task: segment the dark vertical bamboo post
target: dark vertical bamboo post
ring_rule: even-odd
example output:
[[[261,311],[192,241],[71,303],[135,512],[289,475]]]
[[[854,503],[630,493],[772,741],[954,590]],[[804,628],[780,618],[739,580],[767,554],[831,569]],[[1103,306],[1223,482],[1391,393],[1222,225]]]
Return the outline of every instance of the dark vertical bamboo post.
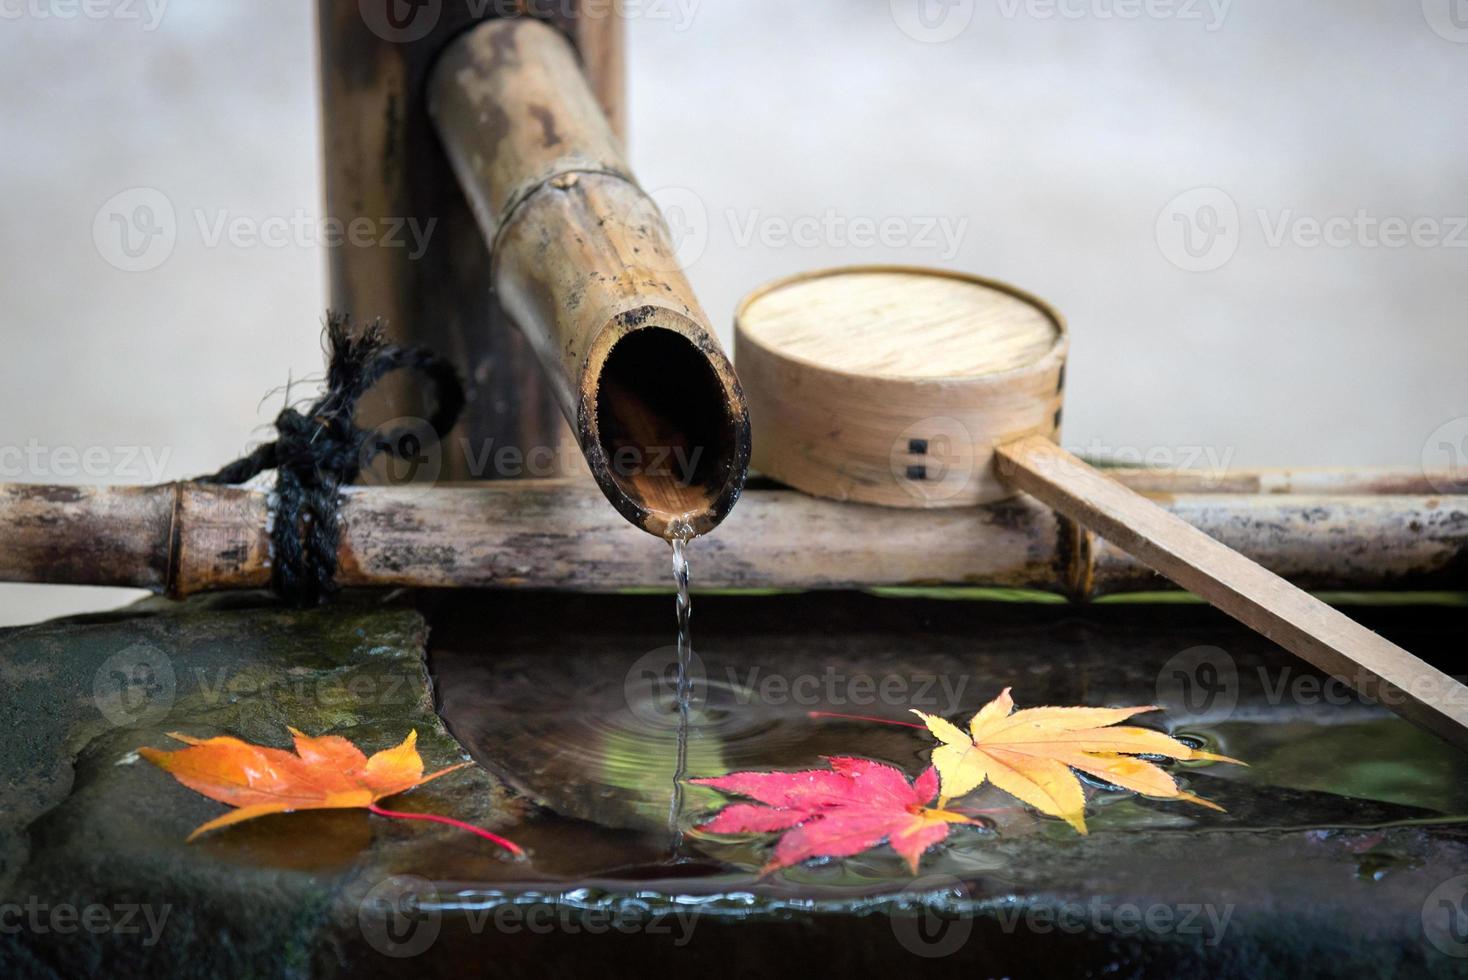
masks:
[[[486,460],[485,447],[557,448],[567,430],[528,343],[508,325],[491,293],[488,250],[426,115],[425,87],[429,71],[449,41],[477,21],[519,11],[521,3],[406,4],[391,0],[318,0],[326,216],[349,232],[354,219],[371,231],[356,240],[348,233],[328,253],[330,305],[359,319],[384,318],[395,341],[425,344],[453,358],[465,376],[470,402],[457,436],[467,440],[472,453],[444,452],[444,478],[494,478],[495,472],[469,463]],[[621,19],[599,4],[594,15],[582,16],[582,0],[559,6],[549,19],[576,43],[588,80],[614,126],[622,119]],[[376,408],[384,417],[425,414],[406,387],[389,387],[388,405]],[[412,220],[427,243],[420,255],[405,223]]]

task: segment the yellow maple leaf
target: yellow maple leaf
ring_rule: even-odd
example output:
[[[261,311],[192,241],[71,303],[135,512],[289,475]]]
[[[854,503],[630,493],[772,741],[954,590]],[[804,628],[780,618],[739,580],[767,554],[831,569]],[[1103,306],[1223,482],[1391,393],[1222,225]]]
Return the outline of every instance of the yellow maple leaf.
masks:
[[[939,806],[988,782],[1046,814],[1063,818],[1082,834],[1086,833],[1083,790],[1074,769],[1146,796],[1182,800],[1222,811],[1220,806],[1181,790],[1167,772],[1137,755],[1161,756],[1180,760],[1242,763],[1227,757],[1197,750],[1162,733],[1136,727],[1112,727],[1135,715],[1158,709],[1151,707],[1118,708],[1040,707],[1015,711],[1009,687],[971,719],[968,734],[943,718],[913,710],[943,744],[934,750],[931,761],[941,776],[942,791]]]

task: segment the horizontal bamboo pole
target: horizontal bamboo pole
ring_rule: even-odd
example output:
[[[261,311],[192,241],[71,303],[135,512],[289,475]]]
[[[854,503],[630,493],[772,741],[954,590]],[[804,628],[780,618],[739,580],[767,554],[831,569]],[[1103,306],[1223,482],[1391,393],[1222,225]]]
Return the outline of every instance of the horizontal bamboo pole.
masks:
[[[1197,493],[1295,494],[1300,495],[1468,495],[1468,468],[1451,471],[1401,467],[1365,469],[1329,468],[1289,468],[1211,472],[1201,469],[1106,468],[1105,473],[1135,491],[1146,494]]]
[[[1170,587],[1147,567],[1026,496],[980,508],[939,511],[897,510],[824,501],[785,489],[750,490],[720,530],[693,545],[698,587],[820,589],[933,585],[1043,589],[1083,598]],[[607,508],[595,484],[585,478],[431,488],[353,488],[344,495],[339,580],[346,587],[525,588],[601,591],[668,586],[668,552]],[[269,501],[264,491],[183,484],[148,487],[62,487],[0,484],[0,581],[140,587],[179,596],[208,591],[267,587],[270,580]],[[1432,590],[1468,588],[1468,496],[1173,494],[1159,500],[1169,511],[1298,585],[1321,590]]]

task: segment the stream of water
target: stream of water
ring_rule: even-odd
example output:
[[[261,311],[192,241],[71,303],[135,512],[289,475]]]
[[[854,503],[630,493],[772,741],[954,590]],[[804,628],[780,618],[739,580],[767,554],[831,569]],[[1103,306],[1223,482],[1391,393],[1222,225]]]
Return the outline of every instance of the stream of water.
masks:
[[[691,697],[691,601],[689,589],[690,576],[687,555],[687,546],[691,538],[691,529],[676,525],[670,536],[673,560],[673,574],[676,594],[677,652],[676,704],[678,715],[678,730],[677,749],[669,811],[669,828],[672,839],[672,856],[676,861],[683,845],[682,814],[684,799],[684,782],[687,776]]]

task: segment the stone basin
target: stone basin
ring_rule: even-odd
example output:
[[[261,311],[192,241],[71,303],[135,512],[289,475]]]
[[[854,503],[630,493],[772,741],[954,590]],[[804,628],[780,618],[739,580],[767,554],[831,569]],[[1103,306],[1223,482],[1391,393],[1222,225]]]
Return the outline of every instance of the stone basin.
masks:
[[[985,790],[967,802],[987,815],[925,856],[916,880],[889,849],[760,876],[768,839],[713,837],[696,830],[723,798],[692,787],[670,822],[678,734],[654,709],[673,641],[668,597],[502,594],[348,599],[326,609],[296,613],[254,595],[142,604],[120,612],[6,631],[0,638],[0,715],[11,723],[0,767],[0,968],[7,977],[143,972],[190,976],[642,974],[681,968],[710,976],[791,971],[947,975],[1468,975],[1468,758],[1338,687],[1210,609],[1192,604],[1088,606],[864,595],[699,596],[694,607],[699,700],[687,744],[687,776],[714,775],[737,768],[817,768],[823,755],[857,753],[919,772],[930,744],[911,729],[809,714],[812,710],[901,720],[910,705],[962,720],[1008,685],[1019,704],[1163,704],[1168,710],[1138,720],[1251,763],[1174,768],[1186,788],[1225,807],[1225,814],[1089,785],[1088,836]],[[450,815],[512,837],[530,853],[522,862],[456,829],[338,810],[267,816],[185,843],[191,829],[225,811],[137,757],[139,746],[171,747],[168,731],[287,745],[286,726],[347,736],[371,752],[397,743],[412,728],[430,770],[470,758],[477,764],[391,801],[393,809]],[[1367,624],[1452,672],[1462,671],[1462,607],[1355,607]]]

